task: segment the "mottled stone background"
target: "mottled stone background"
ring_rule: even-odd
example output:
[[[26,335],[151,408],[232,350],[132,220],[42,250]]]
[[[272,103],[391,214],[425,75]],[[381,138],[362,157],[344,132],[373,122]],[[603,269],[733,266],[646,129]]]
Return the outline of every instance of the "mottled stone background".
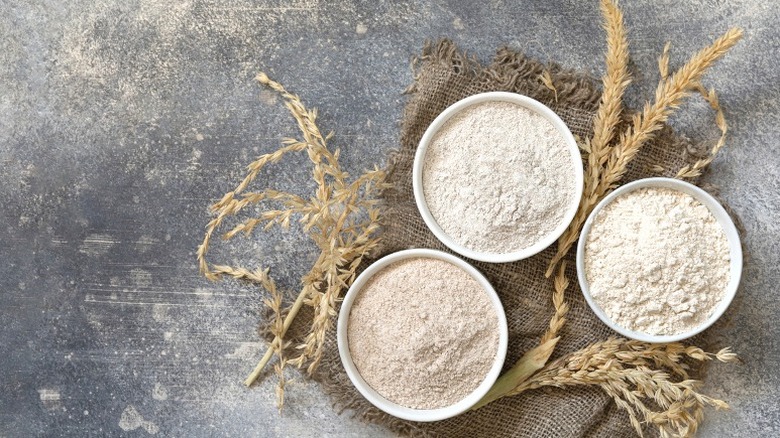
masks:
[[[260,310],[258,289],[233,282],[210,284],[197,274],[194,251],[201,238],[208,204],[234,185],[253,156],[275,149],[281,137],[295,133],[295,126],[274,95],[260,89],[252,77],[262,68],[321,110],[321,127],[334,130],[347,167],[354,172],[379,162],[397,143],[403,89],[411,80],[409,60],[427,38],[450,37],[485,61],[503,43],[537,57],[599,75],[603,45],[596,0],[460,1],[173,0],[3,1],[0,5],[0,299],[0,436],[324,436],[387,436],[387,432],[334,413],[316,386],[299,380],[288,388],[287,408],[280,417],[274,405],[271,379],[249,391],[240,384],[263,350],[255,332]],[[673,40],[672,59],[675,64],[733,24],[746,28],[746,38],[705,80],[720,91],[733,134],[728,147],[716,162],[708,180],[721,186],[725,198],[741,216],[748,231],[743,285],[726,321],[717,326],[717,346],[732,345],[744,357],[744,365],[712,367],[706,390],[731,402],[732,411],[708,414],[703,436],[767,436],[780,434],[780,366],[778,214],[780,162],[779,9],[764,0],[623,1],[631,34],[633,60],[641,72],[631,100],[636,104],[650,94],[657,80],[656,58],[666,40]],[[311,245],[295,231],[215,249],[214,259],[251,265],[262,260],[280,284],[291,290],[312,257]],[[278,166],[274,175],[263,174],[258,182],[305,192],[310,185],[304,157]],[[712,115],[696,100],[674,124],[694,139],[715,139]]]

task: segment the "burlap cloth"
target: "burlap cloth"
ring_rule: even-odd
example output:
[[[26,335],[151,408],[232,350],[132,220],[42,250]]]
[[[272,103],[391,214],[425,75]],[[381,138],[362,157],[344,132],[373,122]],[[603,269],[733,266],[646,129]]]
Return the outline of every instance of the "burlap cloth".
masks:
[[[592,134],[592,120],[600,95],[598,82],[586,75],[564,70],[554,65],[544,65],[507,48],[499,49],[491,65],[483,66],[463,53],[449,40],[426,46],[414,64],[415,80],[407,91],[409,96],[402,118],[400,150],[392,154],[390,180],[394,187],[383,195],[386,208],[382,250],[378,256],[404,249],[421,247],[447,250],[428,230],[417,210],[412,191],[412,162],[419,140],[432,120],[449,105],[467,96],[486,91],[510,91],[530,96],[548,105],[561,117],[575,135],[584,138]],[[337,408],[350,410],[363,419],[383,425],[400,434],[414,436],[470,437],[574,437],[589,436],[636,437],[625,413],[619,410],[609,397],[598,387],[547,388],[529,391],[517,396],[502,399],[480,409],[443,421],[431,423],[416,423],[398,419],[383,413],[368,403],[354,388],[344,371],[337,350],[335,330],[331,330],[328,335],[324,358],[314,377],[332,397]],[[509,367],[526,351],[536,346],[552,315],[552,282],[543,275],[553,252],[550,248],[532,258],[508,264],[493,264],[471,261],[490,281],[500,296],[506,312],[509,330],[509,345],[505,368]],[[646,145],[632,164],[624,182],[650,176],[674,176],[678,169],[700,157],[700,148],[676,135],[666,126],[654,140]],[[573,253],[569,253],[567,276],[572,282],[565,296],[571,308],[552,359],[617,334],[601,323],[587,305],[577,284]],[[543,85],[538,76],[546,69],[551,74],[557,95]],[[660,165],[663,169],[650,170],[650,165]]]

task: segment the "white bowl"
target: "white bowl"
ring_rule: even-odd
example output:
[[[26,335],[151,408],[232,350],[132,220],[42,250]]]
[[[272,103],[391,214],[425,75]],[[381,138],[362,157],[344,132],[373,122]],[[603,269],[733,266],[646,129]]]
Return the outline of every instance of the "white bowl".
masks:
[[[413,189],[416,203],[426,225],[439,240],[450,249],[468,258],[485,262],[500,263],[515,261],[531,257],[551,245],[561,236],[576,214],[583,190],[583,168],[581,155],[574,137],[563,121],[547,106],[527,96],[508,92],[488,92],[471,96],[457,102],[445,109],[428,127],[421,139],[415,155],[413,166]],[[450,117],[469,106],[490,101],[510,102],[526,108],[542,116],[552,123],[562,136],[568,146],[575,173],[575,195],[567,209],[563,219],[553,231],[533,245],[518,251],[506,253],[488,253],[476,251],[462,245],[446,234],[433,217],[425,201],[422,178],[424,161],[427,148],[437,132]]]
[[[735,296],[740,280],[743,262],[741,244],[739,234],[732,220],[721,204],[712,196],[697,186],[677,179],[657,177],[637,180],[622,186],[605,197],[593,210],[586,221],[580,234],[577,248],[576,261],[578,280],[584,296],[590,307],[603,322],[615,331],[626,337],[646,342],[657,343],[674,342],[697,335],[709,327],[723,315]],[[692,330],[674,335],[653,335],[628,329],[614,323],[598,305],[591,296],[587,282],[584,265],[585,243],[596,216],[604,207],[620,196],[635,190],[648,187],[673,189],[690,195],[707,207],[724,230],[730,249],[730,279],[723,298],[708,319],[699,326]]]
[[[394,253],[384,257],[374,263],[358,276],[346,294],[341,307],[337,325],[337,338],[340,357],[347,374],[354,385],[363,396],[376,407],[393,416],[407,420],[421,422],[437,421],[455,416],[466,411],[476,404],[490,389],[498,377],[505,360],[508,343],[508,329],[505,314],[500,299],[486,278],[472,265],[453,255],[432,249],[411,249]],[[352,304],[362,288],[372,276],[393,263],[406,259],[420,257],[437,259],[451,263],[469,273],[483,288],[489,297],[496,312],[499,326],[499,342],[494,362],[484,380],[474,391],[458,402],[450,406],[434,409],[414,409],[397,404],[385,398],[368,385],[358,371],[351,358],[347,334],[349,315]]]

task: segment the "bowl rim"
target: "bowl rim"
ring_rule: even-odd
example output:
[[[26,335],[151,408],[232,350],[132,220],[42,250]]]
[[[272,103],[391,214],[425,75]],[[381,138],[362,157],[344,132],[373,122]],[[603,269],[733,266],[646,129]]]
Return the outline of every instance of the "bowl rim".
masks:
[[[465,260],[446,252],[430,249],[419,248],[399,251],[383,257],[372,264],[358,276],[346,294],[342,303],[337,323],[337,339],[339,354],[346,373],[355,387],[368,401],[381,410],[396,417],[407,420],[421,422],[437,421],[453,417],[466,411],[476,404],[490,389],[498,378],[506,357],[508,345],[508,326],[503,306],[495,290],[483,274]],[[369,279],[375,274],[393,263],[412,258],[432,258],[449,262],[466,271],[481,285],[489,297],[497,314],[499,329],[499,342],[495,359],[485,378],[475,390],[455,404],[437,409],[414,409],[397,404],[385,398],[367,384],[358,371],[351,357],[347,335],[348,318],[353,302]]]
[[[612,329],[622,335],[629,338],[650,343],[663,343],[674,342],[689,338],[702,332],[714,324],[725,312],[735,297],[741,278],[743,263],[742,247],[739,233],[733,221],[723,206],[711,195],[699,187],[678,179],[662,177],[652,177],[637,180],[626,184],[616,189],[597,204],[588,217],[581,231],[577,247],[576,264],[578,281],[582,292],[588,304],[600,320]],[[632,330],[621,326],[612,321],[594,300],[590,292],[585,273],[584,260],[586,238],[592,227],[595,217],[606,206],[622,195],[639,189],[648,187],[673,189],[690,195],[703,204],[711,212],[723,229],[729,243],[730,255],[730,278],[725,290],[724,297],[707,320],[696,328],[688,331],[672,335],[653,335]]]
[[[573,219],[577,211],[582,195],[584,182],[583,177],[584,172],[581,153],[573,135],[561,118],[546,105],[530,97],[515,93],[498,91],[476,94],[463,99],[451,105],[438,115],[428,127],[422,137],[415,153],[412,172],[413,188],[416,205],[426,225],[437,238],[451,250],[465,257],[483,262],[502,263],[520,260],[533,256],[551,245],[562,235]],[[533,245],[522,250],[505,253],[489,253],[476,251],[462,245],[446,234],[433,217],[425,200],[422,180],[424,159],[428,146],[440,128],[454,115],[469,106],[489,101],[510,102],[531,110],[549,120],[562,136],[568,147],[575,172],[575,188],[571,203],[568,207],[562,221],[553,231]]]

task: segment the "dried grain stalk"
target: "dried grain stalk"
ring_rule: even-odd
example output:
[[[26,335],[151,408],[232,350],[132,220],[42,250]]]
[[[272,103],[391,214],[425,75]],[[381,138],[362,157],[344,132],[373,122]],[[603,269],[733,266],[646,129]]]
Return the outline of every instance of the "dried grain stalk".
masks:
[[[728,347],[716,353],[708,353],[699,348],[678,343],[654,344],[617,338],[593,344],[583,349],[551,362],[512,391],[507,395],[516,395],[528,390],[548,386],[563,388],[573,386],[599,386],[612,397],[616,405],[627,412],[631,422],[639,435],[643,437],[643,423],[656,427],[662,437],[683,437],[692,435],[696,430],[703,416],[703,409],[707,406],[724,409],[729,407],[724,401],[712,398],[699,392],[702,382],[690,378],[685,360],[704,361],[736,362],[738,358]]]
[[[500,379],[475,409],[501,397],[515,395],[530,389],[546,386],[598,385],[627,413],[633,426],[642,436],[642,423],[656,425],[662,436],[687,436],[695,431],[703,415],[703,406],[728,407],[725,403],[696,392],[700,382],[689,379],[685,358],[701,361],[716,359],[723,362],[733,361],[737,357],[727,349],[711,355],[696,347],[687,347],[681,344],[656,345],[621,339],[613,339],[595,344],[545,365],[554,348],[566,314],[565,291],[568,285],[563,262],[554,281],[553,301],[555,312],[538,346],[527,353]],[[623,113],[622,99],[630,80],[628,69],[628,44],[622,13],[614,0],[602,0],[601,7],[607,39],[606,72],[602,79],[604,90],[594,121],[594,136],[582,142],[581,148],[588,153],[583,198],[574,221],[559,240],[558,250],[549,265],[546,275],[551,275],[578,237],[581,226],[594,207],[620,180],[641,146],[653,136],[685,97],[693,91],[698,91],[716,112],[716,123],[722,134],[709,156],[677,172],[680,178],[698,176],[725,143],[726,124],[714,90],[706,91],[699,81],[706,69],[727,52],[741,37],[741,29],[732,29],[693,57],[685,66],[669,76],[669,43],[658,60],[661,80],[656,91],[655,102],[646,104],[642,113],[634,116],[632,125],[614,141],[614,131]]]
[[[548,329],[541,338],[538,346],[525,353],[507,372],[500,376],[488,392],[472,409],[478,409],[500,398],[510,395],[520,383],[525,381],[546,364],[552,354],[559,339],[558,332],[563,326],[565,322],[565,317],[569,309],[568,305],[565,301],[565,292],[568,287],[569,282],[565,275],[565,261],[561,266],[559,272],[554,281],[553,303],[555,312],[550,321]]]
[[[628,68],[629,54],[627,33],[622,12],[614,0],[601,0],[600,7],[603,19],[602,26],[606,33],[607,49],[605,55],[606,71],[602,78],[603,91],[593,124],[594,132],[593,137],[584,141],[587,157],[582,196],[577,214],[572,225],[582,216],[582,212],[592,210],[599,198],[597,191],[604,167],[609,159],[614,132],[623,112],[623,97],[626,89],[632,80]],[[570,226],[558,242],[558,252],[552,260],[546,274],[549,278],[556,265],[572,245],[577,235]]]
[[[555,311],[550,321],[548,329],[541,338],[540,345],[544,345],[549,341],[558,336],[558,333],[565,323],[569,307],[565,300],[565,292],[569,285],[569,281],[565,274],[566,264],[564,261],[560,267],[558,275],[554,278],[554,292],[552,298],[553,304]]]
[[[275,372],[278,378],[275,393],[277,397],[277,407],[281,411],[284,405],[284,392],[286,381],[284,370],[287,359],[286,350],[290,343],[284,341],[284,333],[286,330],[284,326],[282,312],[282,304],[283,300],[282,293],[276,288],[275,284],[268,276],[268,269],[258,272],[262,275],[260,284],[269,292],[270,296],[262,301],[273,313],[273,320],[269,330],[274,337],[273,345],[268,349],[274,352],[278,360],[274,367]]]
[[[699,82],[693,84],[693,89],[700,94],[715,112],[715,123],[721,134],[706,157],[699,160],[691,165],[687,165],[680,169],[677,174],[677,178],[694,178],[700,176],[707,167],[714,159],[725,144],[728,131],[728,127],[722,107],[720,106],[718,97],[716,92],[713,87],[708,90]]]
[[[687,96],[696,89],[703,75],[712,64],[726,54],[742,37],[742,30],[734,27],[720,37],[711,45],[701,50],[671,76],[662,79],[657,86],[654,101],[646,103],[642,111],[633,116],[631,125],[621,134],[616,144],[610,148],[607,154],[598,158],[598,169],[593,169],[593,160],[590,159],[584,186],[591,188],[585,194],[573,221],[558,241],[558,250],[551,260],[546,273],[548,277],[554,272],[555,267],[566,254],[577,239],[581,228],[590,213],[598,202],[610,191],[615,188],[626,172],[627,167],[645,143],[653,137]],[[610,135],[600,134],[606,127],[594,124],[594,139],[600,136],[610,139]],[[711,161],[711,159],[696,169],[684,169],[692,174],[698,172]],[[668,60],[662,55],[663,65],[668,65]],[[603,98],[598,113],[605,107]],[[590,144],[590,148],[593,155],[594,145]],[[604,89],[605,96],[611,90]],[[598,180],[593,180],[594,175],[598,176]]]
[[[620,140],[613,149],[606,166],[606,170],[600,182],[598,192],[606,193],[615,187],[625,174],[629,162],[635,157],[639,150],[663,125],[682,102],[695,88],[708,68],[727,53],[741,38],[743,33],[741,29],[733,28],[717,39],[712,45],[701,50],[695,55],[681,68],[668,78],[660,82],[656,90],[654,103],[646,103],[642,112],[633,116],[632,125],[621,135]]]
[[[601,7],[603,18],[603,27],[607,35],[606,72],[602,79],[604,89],[594,122],[594,137],[583,142],[578,142],[581,148],[588,153],[588,164],[584,185],[584,195],[579,208],[581,212],[598,197],[595,195],[601,176],[600,171],[606,162],[610,153],[610,143],[614,135],[614,130],[621,116],[623,94],[630,81],[628,70],[628,47],[627,36],[622,13],[615,2],[608,0],[602,0]],[[491,401],[507,395],[518,385],[531,375],[524,371],[539,369],[548,359],[552,353],[557,340],[558,333],[565,323],[565,316],[568,311],[568,305],[565,301],[565,292],[569,283],[565,275],[565,262],[561,264],[559,272],[554,281],[553,305],[555,310],[547,330],[540,340],[540,345],[525,354],[496,384],[477,406],[479,407]],[[548,270],[548,275],[554,269],[559,259],[554,258]],[[564,235],[559,242],[559,250],[567,236]]]
[[[357,268],[365,256],[377,246],[380,215],[377,196],[386,186],[384,171],[377,168],[368,171],[351,181],[339,163],[339,149],[331,152],[326,145],[331,135],[323,136],[316,123],[317,110],[308,110],[297,96],[288,92],[283,86],[262,73],[256,77],[260,83],[280,93],[285,101],[285,105],[295,119],[302,134],[303,139],[284,139],[282,148],[261,156],[247,167],[248,173],[238,186],[210,207],[215,216],[207,225],[204,239],[197,252],[200,270],[209,279],[216,280],[225,276],[251,281],[260,284],[271,296],[263,301],[273,312],[273,320],[269,328],[274,338],[264,356],[244,383],[248,386],[255,381],[274,354],[279,358],[274,367],[279,378],[276,394],[281,409],[284,395],[284,368],[288,363],[300,367],[306,366],[309,373],[313,372],[321,359],[325,335],[331,328],[338,300],[354,280]],[[260,225],[264,230],[276,226],[288,228],[295,219],[320,249],[320,254],[310,271],[301,278],[302,286],[294,303],[283,318],[282,295],[268,276],[267,270],[251,270],[223,265],[209,265],[205,258],[213,235],[226,218],[235,215],[246,207],[260,203],[276,203],[280,208],[265,210],[256,217],[251,217],[222,235],[225,240],[241,234],[249,235]],[[308,200],[293,194],[270,189],[257,192],[244,192],[265,166],[279,162],[287,153],[305,151],[312,163],[312,177],[317,185],[316,193]],[[288,358],[285,352],[290,343],[283,338],[303,304],[311,306],[314,314],[311,327],[302,344],[297,346],[297,356]]]

